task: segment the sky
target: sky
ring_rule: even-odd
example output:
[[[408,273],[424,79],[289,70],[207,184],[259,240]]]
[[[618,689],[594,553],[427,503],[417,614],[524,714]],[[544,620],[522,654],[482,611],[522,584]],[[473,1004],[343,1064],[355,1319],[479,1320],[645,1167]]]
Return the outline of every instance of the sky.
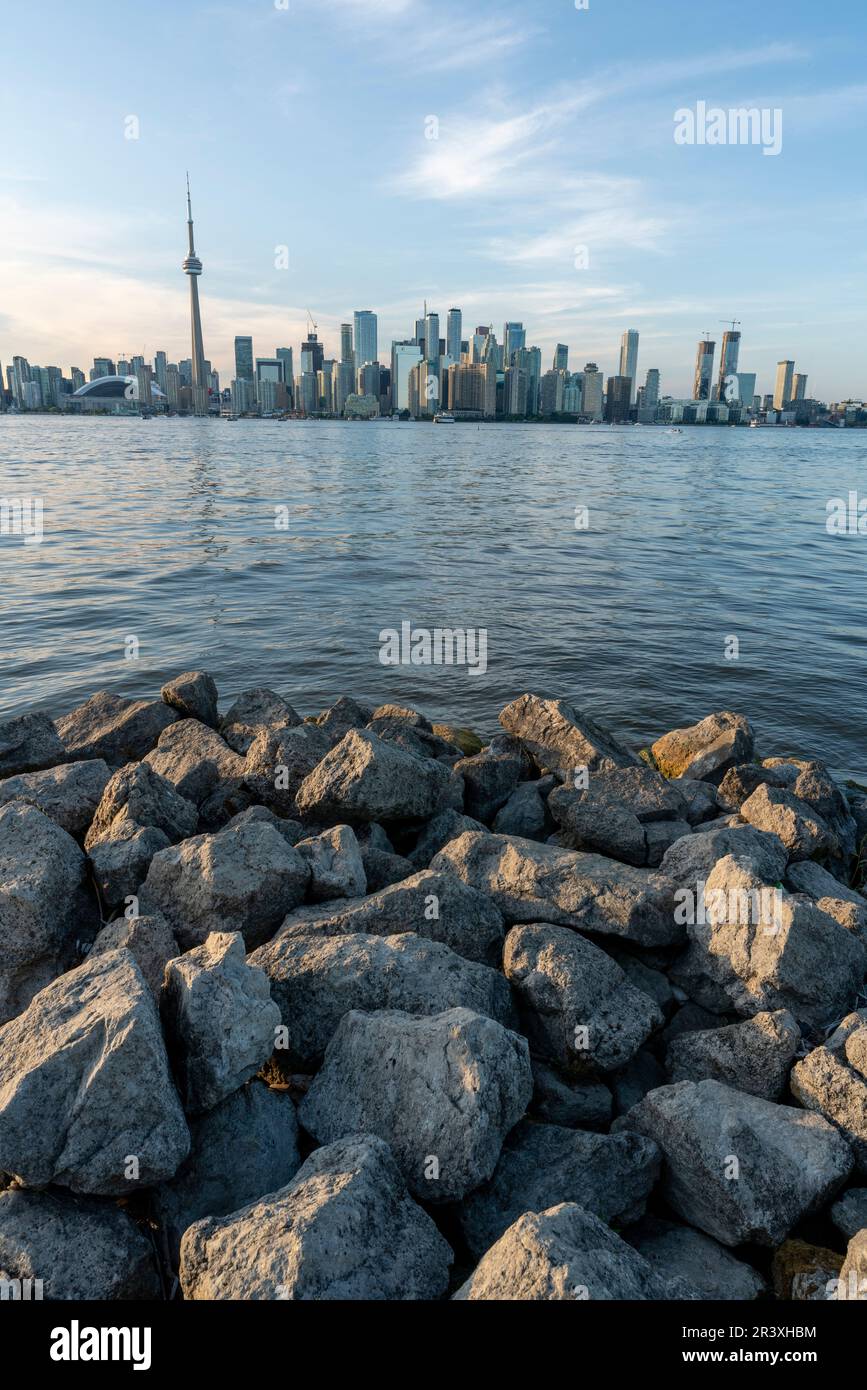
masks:
[[[808,376],[808,394],[828,401],[867,395],[867,211],[863,135],[867,113],[867,29],[863,0],[707,0],[504,0],[152,0],[141,6],[42,0],[38,9],[0,0],[0,364],[20,352],[34,364],[89,368],[95,355],[189,356],[184,178],[190,170],[206,354],[228,382],[235,333],[252,333],[256,356],[301,343],[310,311],[328,356],[339,356],[339,324],[361,308],[378,313],[380,358],[388,362],[392,339],[410,336],[425,301],[444,318],[452,304],[464,310],[464,336],[490,322],[500,342],[504,320],[521,320],[548,368],[556,342],[568,343],[572,371],[594,359],[606,375],[617,371],[619,339],[627,327],[640,331],[638,375],[659,368],[663,394],[690,396],[697,339],[707,331],[719,348],[726,321],[741,321],[741,370],[757,372],[757,391],[771,391],[776,361],[790,357]],[[678,144],[675,113],[702,103],[724,109],[751,107],[782,112],[782,151],[770,156],[757,144]]]

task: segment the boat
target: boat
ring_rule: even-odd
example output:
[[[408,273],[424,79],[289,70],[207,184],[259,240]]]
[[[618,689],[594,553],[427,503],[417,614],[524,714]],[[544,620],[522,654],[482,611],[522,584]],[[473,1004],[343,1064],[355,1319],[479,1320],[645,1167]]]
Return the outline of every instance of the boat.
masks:
[[[447,424],[456,423],[455,416],[450,412],[441,412],[434,415],[433,420],[433,424]]]

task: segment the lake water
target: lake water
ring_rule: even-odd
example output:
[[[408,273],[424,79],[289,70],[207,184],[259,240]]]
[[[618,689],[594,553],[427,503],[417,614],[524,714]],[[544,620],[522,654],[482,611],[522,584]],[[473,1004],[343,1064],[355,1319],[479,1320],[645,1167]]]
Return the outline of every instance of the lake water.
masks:
[[[188,667],[212,671],[224,698],[258,683],[286,693],[301,713],[316,712],[344,692],[365,700],[410,702],[431,715],[493,733],[499,708],[524,690],[567,697],[622,735],[642,743],[722,707],[750,715],[763,752],[823,757],[837,773],[867,781],[867,647],[864,624],[867,537],[828,535],[827,500],[867,486],[867,435],[860,431],[609,427],[101,419],[0,416],[0,496],[43,498],[44,541],[29,546],[16,536],[0,536],[0,716],[42,707],[57,716],[102,687],[128,695],[156,694],[165,679]],[[487,672],[473,676],[466,667],[381,665],[379,633],[404,622],[417,627],[487,629]],[[576,507],[589,509],[588,529],[576,529]],[[128,637],[138,640],[139,658],[126,660]],[[279,507],[288,529],[274,527]]]

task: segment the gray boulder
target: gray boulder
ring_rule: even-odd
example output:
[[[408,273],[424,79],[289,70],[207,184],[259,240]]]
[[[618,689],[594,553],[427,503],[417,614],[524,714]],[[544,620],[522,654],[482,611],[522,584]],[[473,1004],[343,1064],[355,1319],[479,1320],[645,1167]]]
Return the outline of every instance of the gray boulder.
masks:
[[[592,772],[638,764],[638,759],[609,733],[585,714],[563,700],[545,700],[531,694],[524,694],[500,712],[499,720],[506,732],[520,739],[541,769],[553,771],[561,781],[571,781],[577,768],[585,767]]]
[[[294,1104],[289,1095],[254,1081],[231,1094],[213,1109],[190,1121],[192,1150],[174,1178],[154,1191],[154,1213],[167,1236],[172,1260],[177,1264],[183,1233],[195,1222],[207,1217],[221,1217],[281,1188],[291,1181],[301,1164],[298,1148],[298,1128]]]
[[[177,713],[160,700],[132,700],[101,691],[56,722],[56,728],[68,754],[74,754],[77,759],[103,759],[112,766],[119,766],[131,761],[139,761],[154,747],[163,731],[177,720]]]
[[[665,1072],[654,1054],[647,1048],[640,1048],[623,1068],[609,1075],[607,1079],[612,1090],[614,1114],[618,1116],[626,1113],[636,1105],[650,1092],[666,1084],[667,1078]]]
[[[112,772],[101,758],[77,762],[67,763],[41,771],[18,774],[0,781],[0,808],[13,800],[34,806],[74,838],[80,840],[89,827]]]
[[[493,828],[496,833],[534,839],[543,838],[548,822],[545,798],[555,781],[554,777],[524,782],[514,790],[494,818]],[[461,830],[484,828],[473,825],[464,825]]]
[[[812,860],[790,863],[786,875],[786,882],[793,892],[806,894],[814,900],[817,907],[858,936],[867,944],[867,899],[860,893],[841,882],[825,868]]]
[[[332,745],[340,741],[350,729],[363,729],[373,717],[373,709],[358,702],[351,697],[342,696],[331,706],[317,717],[316,724],[326,732]]]
[[[520,1217],[484,1256],[471,1277],[453,1296],[455,1301],[569,1301],[674,1300],[690,1296],[680,1283],[660,1276],[644,1258],[592,1214],[573,1203],[563,1203],[542,1212],[528,1212]]]
[[[203,942],[212,931],[240,931],[249,950],[269,939],[287,913],[303,900],[310,873],[308,864],[271,825],[252,823],[214,834],[197,836],[155,854],[140,893],[141,912],[161,912],[168,920],[183,951]]]
[[[327,910],[314,905],[294,911],[283,923],[280,935],[306,934],[313,930],[326,935],[362,934],[388,936],[412,932],[427,939],[442,942],[464,959],[491,965],[500,965],[504,935],[503,919],[499,911],[485,894],[467,886],[452,872],[423,871],[364,898],[330,904]]]
[[[126,1213],[113,1204],[86,1198],[72,1198],[57,1192],[9,1190],[0,1194],[0,1268],[10,1280],[41,1279],[43,1298],[53,1301],[128,1300],[152,1300],[161,1298],[160,1282],[151,1241]]]
[[[0,1170],[17,1176],[24,1185],[39,1188],[55,1183],[81,1193],[120,1196],[173,1176],[189,1150],[189,1133],[170,1075],[159,1019],[151,991],[130,952],[119,949],[89,961],[57,979],[38,994],[24,1013],[0,1029]]]
[[[275,731],[301,725],[301,718],[285,698],[266,688],[257,688],[242,692],[221,720],[220,733],[231,749],[244,758],[255,739],[263,730]]]
[[[653,744],[651,750],[657,768],[667,778],[689,777],[700,780],[708,780],[718,784],[727,770],[737,764],[751,761],[754,754],[754,735],[750,723],[744,716],[727,711],[722,711],[710,715],[695,725],[672,731],[664,735]]]
[[[252,805],[234,816],[223,829],[235,828],[253,823],[267,823],[277,830],[290,846],[295,846],[305,835],[305,829],[299,821],[278,816],[272,811],[263,805]]]
[[[105,838],[90,849],[89,856],[94,881],[97,887],[105,915],[124,905],[128,906],[146,877],[154,855],[169,846],[169,838],[162,830],[150,826],[137,828],[133,822],[120,815]]]
[[[164,685],[161,690],[161,697],[165,703],[178,712],[182,718],[192,718],[212,727],[216,727],[218,720],[217,706],[218,694],[216,685],[210,673],[200,671],[188,671],[179,675]]]
[[[560,1069],[577,1074],[614,1070],[626,1064],[654,1029],[662,1025],[664,1018],[655,1001],[629,983],[622,969],[598,947],[570,929],[543,924],[514,927],[505,940],[503,971],[515,990],[522,1022],[535,1051],[556,1063]]]
[[[763,784],[741,806],[740,813],[745,820],[756,828],[776,834],[786,848],[792,860],[808,860],[815,853],[835,847],[828,824],[806,803],[788,791]]]
[[[373,733],[352,729],[327,754],[301,785],[296,800],[301,813],[328,819],[389,822],[402,819],[425,820],[455,804],[456,788],[460,788],[447,769],[433,759],[418,757],[378,738]]]
[[[436,853],[451,841],[457,838],[466,831],[475,831],[487,833],[486,826],[454,809],[450,809],[442,812],[427,822],[421,830],[413,850],[407,856],[416,869],[427,868]]]
[[[830,1213],[831,1219],[838,1230],[848,1242],[860,1231],[867,1228],[867,1187],[850,1188],[832,1205]]]
[[[800,1029],[792,1016],[786,1009],[773,1012],[760,1012],[746,1021],[721,1028],[688,1032],[675,1039],[669,1046],[666,1058],[666,1067],[672,1082],[712,1079],[768,1100],[778,1100],[786,1088],[790,1070],[800,1043]]]
[[[743,804],[761,785],[784,786],[786,781],[771,768],[761,766],[755,763],[746,763],[729,768],[718,787],[719,800],[730,809],[739,811]]]
[[[685,819],[693,826],[715,819],[719,816],[723,808],[720,793],[711,783],[690,777],[684,776],[668,780],[668,785],[679,792],[685,803]]]
[[[195,805],[177,792],[171,782],[157,772],[146,762],[129,764],[114,773],[106,785],[85,840],[85,849],[90,849],[101,842],[117,838],[118,822],[128,823],[133,829],[152,827],[160,829],[169,842],[175,842],[195,833],[198,817]]]
[[[533,763],[520,740],[504,735],[498,735],[478,754],[460,759],[455,765],[455,771],[463,777],[465,790],[464,805],[468,815],[483,822],[490,822],[523,780],[530,775]]]
[[[85,919],[83,891],[85,860],[80,848],[67,832],[32,805],[12,801],[0,810],[0,1023],[24,1009],[36,992],[74,961],[76,935]]]
[[[863,1175],[867,1175],[867,1009],[847,1015],[822,1046],[814,1049],[794,1066],[791,1077],[791,1092],[805,1108],[820,1114],[837,1126],[851,1146],[858,1170]]]
[[[661,865],[661,872],[680,886],[697,890],[719,860],[729,855],[750,863],[757,876],[772,884],[779,882],[786,871],[787,853],[777,836],[743,825],[700,830],[679,839],[665,852]]]
[[[297,850],[309,865],[311,876],[307,894],[311,902],[324,902],[336,899],[354,899],[367,893],[367,882],[361,850],[352,827],[340,825],[324,831],[316,837],[298,840]]]
[[[182,797],[199,808],[222,787],[239,788],[244,775],[244,762],[214,730],[195,718],[179,720],[161,735],[155,749],[148,753],[145,760],[153,769],[167,779]]]
[[[674,921],[674,886],[665,876],[625,865],[598,855],[584,854],[513,837],[467,832],[446,846],[432,861],[433,870],[451,870],[470,886],[488,894],[509,923],[546,921],[652,946],[678,943],[684,936],[684,928]]]
[[[0,723],[0,777],[5,778],[52,767],[67,760],[67,751],[55,725],[48,715],[43,713],[29,713]]]
[[[331,747],[327,734],[314,724],[304,723],[299,725],[260,730],[248,749],[245,761],[244,780],[246,788],[281,817],[292,817],[296,809],[296,795],[305,779],[314,771]]]
[[[694,1291],[695,1296],[704,1300],[737,1301],[752,1301],[767,1291],[765,1281],[752,1266],[734,1257],[728,1250],[698,1231],[666,1221],[648,1217],[627,1231],[625,1238],[648,1262],[661,1277],[670,1278],[675,1276]]]
[[[846,1141],[823,1119],[738,1091],[710,1079],[698,1083],[681,1082],[655,1090],[614,1124],[618,1132],[629,1128],[655,1140],[664,1157],[661,1191],[670,1207],[686,1221],[729,1247],[751,1242],[776,1248],[800,1219],[822,1207],[843,1183],[851,1170],[852,1158]]]
[[[429,1216],[412,1199],[387,1144],[371,1134],[355,1134],[313,1151],[288,1185],[228,1215],[197,1222],[186,1231],[181,1246],[181,1283],[186,1300],[391,1301],[437,1299],[446,1292],[453,1253]]]
[[[646,1201],[659,1174],[660,1154],[655,1142],[635,1134],[592,1134],[524,1120],[508,1136],[492,1179],[463,1200],[460,1210],[461,1229],[471,1254],[478,1260],[524,1212],[543,1210],[559,1201],[573,1202],[610,1225],[614,1221],[629,1225],[643,1214]]]
[[[114,950],[127,949],[135,960],[156,1000],[160,999],[165,969],[167,962],[179,955],[179,948],[169,925],[161,915],[147,916],[121,917],[105,926],[96,937],[88,956],[92,960]]]
[[[562,1077],[556,1070],[539,1059],[531,1058],[534,1086],[532,1110],[536,1118],[551,1125],[581,1129],[606,1129],[612,1117],[612,1093],[603,1082]]]
[[[265,972],[285,1030],[286,1056],[279,1056],[285,1070],[313,1071],[318,1066],[344,1015],[352,1010],[374,1011],[393,1010],[419,1015],[438,1014],[454,1006],[470,1009],[510,1026],[515,1022],[509,986],[497,971],[459,957],[445,945],[410,934],[390,936],[353,935],[329,936],[313,930],[305,934],[279,936],[250,955],[250,964]]]
[[[361,854],[368,893],[374,893],[405,880],[414,875],[415,865],[403,856],[381,850],[368,843],[361,846]]]
[[[359,1131],[376,1133],[390,1144],[411,1193],[433,1203],[457,1201],[492,1176],[505,1136],[524,1113],[533,1091],[527,1043],[495,1021],[464,1008],[455,1008],[428,1018],[394,1012],[346,1013],[326,1051],[324,1064],[300,1106],[299,1121],[322,1144]]]
[[[241,933],[212,933],[202,945],[167,963],[162,1008],[167,1035],[175,1055],[175,1068],[187,1113],[200,1114],[214,1107],[248,1081],[271,1056],[281,1011],[271,999],[268,979],[264,972],[246,963]]]

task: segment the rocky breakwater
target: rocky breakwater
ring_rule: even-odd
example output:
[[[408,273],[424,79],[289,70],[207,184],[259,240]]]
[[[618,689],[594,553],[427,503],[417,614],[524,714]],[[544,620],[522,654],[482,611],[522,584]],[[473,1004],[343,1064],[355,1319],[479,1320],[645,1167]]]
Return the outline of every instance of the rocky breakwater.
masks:
[[[185,671],[154,699],[126,700],[103,692],[55,721],[35,713],[0,724],[0,1277],[19,1292],[38,1279],[49,1299],[717,1299],[867,1298],[867,899],[862,895],[867,796],[836,784],[821,762],[759,754],[745,717],[722,711],[632,751],[568,702],[523,695],[500,713],[503,732],[487,743],[400,706],[369,708],[347,696],[314,717],[270,689],[245,690],[223,713],[210,675]]]

